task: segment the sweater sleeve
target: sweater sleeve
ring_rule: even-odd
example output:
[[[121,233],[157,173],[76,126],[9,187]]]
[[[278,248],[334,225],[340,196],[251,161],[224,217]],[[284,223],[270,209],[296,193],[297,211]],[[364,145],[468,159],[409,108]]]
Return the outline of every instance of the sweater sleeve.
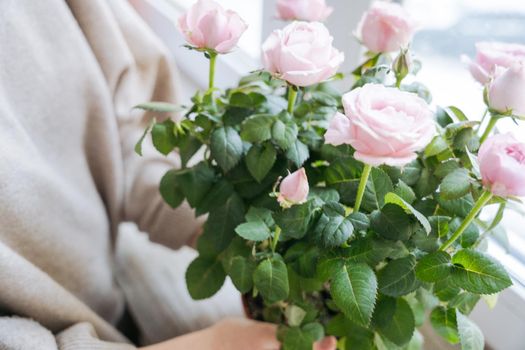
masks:
[[[126,0],[93,1],[68,0],[69,5],[86,37],[98,61],[113,96],[122,152],[124,192],[118,204],[120,214],[118,220],[135,222],[141,230],[148,233],[152,241],[176,248],[188,243],[199,230],[200,224],[194,217],[194,213],[185,202],[176,210],[168,206],[161,198],[158,187],[162,177],[168,170],[181,166],[177,153],[165,158],[154,150],[149,136],[143,144],[143,156],[141,157],[134,152],[134,147],[152,118],[162,119],[160,114],[153,115],[132,109],[134,105],[150,101],[176,102],[177,97],[175,84],[178,80],[177,72],[172,59],[164,46],[137,14]],[[99,35],[102,29],[106,35]]]
[[[132,350],[136,348],[128,344],[120,343],[112,343],[100,340],[97,335],[93,327],[88,323],[80,323],[72,326],[56,335],[53,335],[50,331],[31,319],[15,317],[0,317],[0,349],[13,350],[30,350],[34,349],[45,350]]]
[[[153,147],[149,136],[143,144],[143,157],[138,157],[133,148],[149,122],[154,116],[147,113],[142,114],[135,112],[129,117],[129,110],[136,104],[149,101],[166,101],[174,103],[177,99],[175,84],[178,80],[178,73],[167,50],[158,39],[142,21],[126,1],[115,0],[110,2],[114,14],[133,59],[133,64],[122,76],[115,96],[115,100],[120,126],[120,131],[126,181],[124,204],[124,217],[137,223],[140,229],[150,234],[151,239],[159,243],[175,248],[190,242],[200,229],[201,223],[195,219],[194,213],[186,202],[175,210],[168,206],[160,196],[159,185],[161,177],[170,169],[180,167],[180,160],[177,154],[172,154],[168,157],[161,156]],[[158,113],[155,117],[159,119]]]

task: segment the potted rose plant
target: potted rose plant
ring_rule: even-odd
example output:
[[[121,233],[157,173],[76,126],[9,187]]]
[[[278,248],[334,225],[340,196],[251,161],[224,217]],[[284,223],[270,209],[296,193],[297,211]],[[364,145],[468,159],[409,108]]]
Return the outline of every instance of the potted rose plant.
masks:
[[[311,349],[314,342],[326,335],[337,336],[339,349],[420,349],[423,339],[417,329],[429,317],[434,330],[451,343],[460,343],[464,349],[483,349],[483,334],[467,316],[480,299],[499,292],[513,284],[503,266],[483,251],[487,237],[501,220],[507,202],[525,194],[525,145],[509,135],[489,136],[497,119],[525,115],[524,97],[507,93],[508,86],[524,85],[523,65],[513,66],[500,74],[488,71],[486,100],[492,120],[484,131],[455,107],[431,108],[429,91],[419,83],[404,84],[405,77],[418,72],[407,48],[414,31],[414,23],[400,5],[378,2],[364,15],[356,34],[368,49],[367,60],[353,72],[355,85],[343,94],[329,86],[345,56],[332,45],[332,37],[321,22],[296,21],[272,33],[262,46],[264,69],[242,78],[238,86],[222,91],[213,86],[216,57],[233,49],[246,26],[239,16],[211,1],[199,0],[178,23],[191,49],[202,52],[210,61],[210,89],[196,93],[182,120],[153,121],[144,135],[151,131],[154,146],[164,155],[177,150],[182,160],[182,168],[169,171],[161,180],[160,190],[167,203],[175,208],[185,199],[199,215],[208,215],[198,246],[199,255],[189,266],[186,277],[189,292],[194,299],[206,299],[218,291],[228,275],[243,296],[250,317],[280,324],[278,335],[285,349]],[[321,1],[279,1],[279,11],[283,19],[322,20],[332,11]],[[137,107],[162,113],[176,113],[180,107],[160,102],[148,102]],[[485,205],[499,205],[496,216],[485,223],[477,215]],[[202,159],[190,167],[187,162],[202,148]]]

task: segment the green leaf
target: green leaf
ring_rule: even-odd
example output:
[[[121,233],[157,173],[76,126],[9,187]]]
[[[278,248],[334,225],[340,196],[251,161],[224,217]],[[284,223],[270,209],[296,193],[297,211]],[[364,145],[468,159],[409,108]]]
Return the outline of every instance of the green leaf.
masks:
[[[294,143],[297,139],[298,131],[297,125],[294,123],[285,123],[281,120],[277,120],[272,127],[272,139],[280,148],[284,150],[288,150]]]
[[[355,201],[356,196],[361,173],[363,167],[361,163],[351,158],[344,159],[342,156],[334,155],[335,160],[331,162],[329,167],[326,168],[324,176],[327,185],[336,189],[340,194],[342,203],[348,205],[353,205]]]
[[[196,215],[199,216],[206,213],[214,210],[224,205],[224,204],[233,193],[234,191],[232,184],[228,181],[223,178],[216,183],[215,183],[207,193],[202,199],[196,209]]]
[[[273,303],[287,298],[289,293],[289,289],[288,274],[286,266],[283,260],[277,255],[263,260],[257,267],[253,275],[254,281],[254,285],[261,294],[265,301],[269,303]]]
[[[250,208],[247,213],[246,212],[245,218],[247,222],[254,222],[261,221],[265,223],[270,229],[275,223],[272,217],[272,213],[271,210],[264,208],[254,207],[250,207]]]
[[[412,310],[408,303],[402,298],[397,298],[396,303],[395,312],[390,322],[383,327],[379,328],[379,333],[398,346],[403,346],[411,340],[415,329],[415,322]]]
[[[460,341],[462,350],[484,350],[484,344],[485,343],[483,334],[479,328],[469,319],[458,311],[457,310],[456,315]]]
[[[142,150],[142,144],[145,138],[154,125],[155,125],[156,121],[155,119],[152,119],[144,131],[142,135],[135,145],[134,149],[136,153],[140,156],[142,156],[143,155]]]
[[[302,239],[306,234],[309,227],[313,212],[313,203],[310,201],[299,205],[295,205],[288,209],[273,214],[273,217],[276,223],[282,230],[282,235],[283,239]]]
[[[440,301],[449,301],[459,294],[461,292],[460,288],[459,288],[451,283],[451,277],[435,282],[434,285],[433,291]]]
[[[309,158],[309,151],[307,146],[299,140],[296,140],[288,149],[286,152],[286,157],[295,164],[298,168],[302,166],[305,161]]]
[[[284,313],[287,321],[288,325],[292,327],[299,327],[307,314],[305,310],[296,305],[291,304],[286,307],[286,308]]]
[[[270,237],[270,231],[266,224],[262,221],[255,221],[251,222],[244,223],[238,226],[235,230],[237,234],[247,240],[256,241],[264,241]]]
[[[178,141],[177,143],[182,167],[185,168],[192,157],[199,151],[203,144],[195,137],[188,133],[183,135],[179,135]]]
[[[479,229],[476,224],[473,222],[469,224],[460,237],[458,241],[463,248],[468,248],[474,245],[478,240],[480,234]],[[455,232],[460,226],[462,222],[462,218],[454,218],[449,224],[450,232]]]
[[[373,212],[371,216],[371,228],[385,238],[392,240],[400,240],[404,241],[409,239],[413,232],[412,225],[410,219],[403,208],[395,204],[387,203],[381,210]]]
[[[244,212],[245,214],[244,204],[241,198],[234,192],[226,201],[223,206],[211,211],[204,228],[204,232],[199,238],[197,247],[200,254],[204,256],[216,256],[224,250],[236,236],[235,229],[239,224],[243,222]]]
[[[426,282],[435,282],[443,279],[449,276],[451,272],[452,268],[451,262],[451,258],[449,254],[443,251],[436,251],[438,252],[431,253],[425,256],[417,263],[416,268],[416,275],[419,280]]]
[[[274,147],[271,143],[266,143],[264,146],[254,145],[250,148],[246,157],[246,162],[247,168],[251,175],[259,182],[263,180],[272,168],[276,160],[277,153]]]
[[[311,350],[313,346],[314,339],[311,334],[303,331],[299,327],[294,327],[288,329],[285,334],[283,344],[283,350]]]
[[[395,195],[396,194],[405,201],[410,204],[413,204],[414,202],[417,198],[412,188],[406,184],[401,180],[400,179],[394,191]]]
[[[410,163],[403,167],[400,179],[405,183],[410,186],[416,185],[418,182],[420,178],[422,172],[422,168],[418,161],[419,160],[414,160],[414,161]]]
[[[448,149],[450,147],[449,146],[445,139],[440,135],[439,135],[434,137],[434,138],[431,142],[425,149],[424,153],[426,157],[431,157],[436,155]]]
[[[323,325],[317,322],[311,322],[307,324],[306,324],[302,327],[302,331],[307,334],[308,334],[316,341],[318,341],[324,338],[325,334],[324,330]]]
[[[186,281],[189,293],[194,300],[200,300],[208,298],[212,296],[219,291],[223,284],[226,276],[220,261],[216,260],[208,259],[199,256],[189,265],[186,274]]]
[[[370,322],[374,308],[377,291],[377,280],[374,272],[367,264],[351,263],[346,265],[339,271],[334,276],[331,283],[330,292],[336,304],[348,318],[360,324],[367,326]]]
[[[359,212],[353,212],[347,217],[350,221],[356,230],[360,231],[364,231],[368,229],[370,225],[370,220],[366,214]]]
[[[228,273],[233,283],[240,293],[247,293],[252,289],[253,285],[253,276],[256,266],[255,262],[251,259],[240,256],[236,256],[231,259],[229,268]]]
[[[366,238],[358,239],[351,242],[350,247],[345,250],[345,257],[351,261],[368,263],[371,267],[376,265],[390,255],[394,248],[394,244],[390,241],[368,237]]]
[[[243,143],[237,131],[231,127],[222,127],[217,129],[212,133],[210,143],[210,149],[211,155],[217,162],[224,172],[227,172],[237,164],[242,157],[243,153]]]
[[[165,102],[151,101],[153,102],[148,102],[137,105],[132,108],[135,109],[139,109],[147,111],[157,112],[172,113],[180,112],[184,110],[185,109],[181,106]]]
[[[412,255],[391,261],[378,273],[379,291],[383,294],[394,297],[397,297],[408,294],[418,288],[419,284],[416,279],[415,270],[416,258]]]
[[[205,162],[201,162],[193,167],[182,170],[177,172],[177,181],[188,202],[192,208],[198,207],[203,199],[209,192],[213,185],[215,184],[216,178],[214,170]]]
[[[456,316],[456,309],[452,308],[445,308],[441,306],[437,307],[431,312],[430,319],[431,324],[435,331],[448,342],[451,344],[457,344],[459,341],[459,337]]]
[[[471,179],[468,170],[461,168],[453,171],[446,176],[443,180],[440,186],[440,194],[443,199],[447,200],[456,199],[460,198],[464,196],[470,191],[471,187]]]
[[[237,236],[233,238],[231,242],[225,250],[221,253],[220,257],[224,270],[229,273],[232,264],[232,260],[236,257],[240,256],[246,258],[250,256],[252,251],[252,248],[248,242],[240,237]]]
[[[512,285],[512,282],[504,268],[500,263],[480,252],[468,249],[458,251],[453,257],[451,262],[455,265],[452,271],[452,282],[457,286],[472,293],[481,294],[491,294],[496,293]]]
[[[365,190],[363,198],[363,208],[368,211],[372,211],[376,209],[381,209],[384,203],[384,199],[386,194],[394,190],[392,182],[389,176],[382,170],[378,168],[372,168]]]
[[[373,314],[372,323],[375,328],[383,328],[388,326],[394,316],[397,306],[397,302],[395,298],[386,296],[380,294]]]
[[[161,195],[166,203],[167,203],[173,208],[177,208],[181,204],[184,199],[184,195],[178,184],[177,179],[177,170],[169,170],[161,179],[159,188]]]
[[[336,202],[329,202],[323,206],[323,211],[317,222],[313,231],[314,239],[325,247],[338,247],[349,239],[353,233],[353,226],[350,220],[344,216],[344,207]]]
[[[385,195],[385,203],[391,203],[395,204],[399,206],[405,210],[405,212],[409,213],[415,216],[417,220],[421,223],[427,235],[431,232],[431,226],[427,218],[413,207],[407,202],[395,193],[390,192]]]
[[[275,119],[272,115],[264,114],[258,114],[252,116],[248,118],[242,123],[241,128],[241,138],[245,141],[252,142],[262,142],[268,140],[272,137],[271,128],[272,124],[274,123]]]
[[[467,216],[472,209],[474,205],[474,199],[470,193],[462,197],[457,199],[449,200],[444,199],[441,194],[438,197],[438,202],[441,208],[448,212],[454,216],[459,216],[463,218]]]
[[[154,124],[151,131],[153,144],[156,149],[161,153],[165,155],[169,154],[177,145],[177,141],[176,137],[174,133],[174,127],[175,125],[173,121],[168,119],[163,122]]]
[[[289,247],[286,253],[285,258],[285,262],[301,277],[307,278],[311,278],[315,277],[316,269],[319,257],[319,248],[314,245],[310,245],[305,242],[300,241]]]
[[[230,97],[229,104],[232,106],[246,108],[252,108],[253,104],[252,99],[248,95],[241,92],[234,92]]]
[[[448,306],[458,309],[462,313],[466,315],[470,314],[480,299],[480,296],[478,295],[467,292],[463,292],[458,294],[452,299],[449,302]]]

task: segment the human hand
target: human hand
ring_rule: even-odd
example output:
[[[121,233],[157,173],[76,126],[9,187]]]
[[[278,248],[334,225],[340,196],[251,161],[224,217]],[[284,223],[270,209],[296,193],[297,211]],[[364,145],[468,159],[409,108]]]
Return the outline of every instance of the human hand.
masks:
[[[260,322],[242,318],[228,318],[219,322],[213,326],[204,330],[173,339],[163,343],[144,348],[143,350],[185,350],[189,348],[196,350],[244,350],[248,349],[253,350],[279,350],[281,346],[276,337],[277,326],[272,324]],[[313,350],[336,350],[336,339],[333,337],[328,337],[315,344]]]
[[[217,333],[214,349],[223,350],[249,349],[258,350],[279,350],[281,347],[276,337],[277,326],[273,324],[255,321],[243,318],[229,318],[221,321],[211,328]],[[313,350],[336,350],[336,339],[333,337],[327,337],[314,345]]]

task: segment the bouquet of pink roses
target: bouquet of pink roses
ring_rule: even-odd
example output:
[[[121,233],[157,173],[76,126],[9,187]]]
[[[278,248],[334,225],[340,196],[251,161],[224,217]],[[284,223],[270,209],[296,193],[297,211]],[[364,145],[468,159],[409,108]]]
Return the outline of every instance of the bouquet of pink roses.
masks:
[[[469,63],[474,76],[486,85],[485,99],[490,117],[487,127],[467,118],[457,107],[431,108],[429,91],[420,83],[404,84],[405,78],[418,72],[407,48],[415,31],[415,23],[400,5],[377,1],[363,16],[356,34],[368,50],[366,61],[351,73],[356,83],[342,95],[329,84],[343,75],[337,72],[345,56],[333,46],[331,34],[321,22],[333,11],[321,0],[278,0],[280,18],[295,21],[271,34],[262,46],[264,69],[242,78],[238,86],[222,91],[214,87],[215,59],[231,51],[247,26],[240,17],[210,0],[200,0],[178,21],[191,49],[201,52],[210,60],[209,90],[196,93],[181,122],[168,118],[149,127],[155,147],[165,155],[176,150],[182,159],[182,169],[173,169],[164,176],[159,187],[166,202],[175,208],[185,200],[201,215],[208,214],[204,232],[198,242],[199,255],[190,265],[186,274],[188,289],[194,299],[208,298],[219,290],[228,275],[243,296],[249,317],[279,324],[278,336],[285,349],[306,350],[325,335],[337,336],[339,349],[418,349],[424,340],[416,328],[422,325],[429,309],[432,327],[450,343],[460,343],[463,349],[483,350],[483,334],[467,316],[482,296],[498,293],[513,284],[503,266],[483,251],[487,238],[502,218],[507,202],[525,194],[525,145],[510,135],[489,135],[500,118],[525,118],[525,48],[517,45],[481,44],[475,61]],[[179,107],[160,102],[148,102],[137,107],[162,113],[179,111]],[[499,206],[496,216],[488,221],[481,221],[477,214],[487,205]],[[202,161],[189,168],[188,161],[203,148]]]

